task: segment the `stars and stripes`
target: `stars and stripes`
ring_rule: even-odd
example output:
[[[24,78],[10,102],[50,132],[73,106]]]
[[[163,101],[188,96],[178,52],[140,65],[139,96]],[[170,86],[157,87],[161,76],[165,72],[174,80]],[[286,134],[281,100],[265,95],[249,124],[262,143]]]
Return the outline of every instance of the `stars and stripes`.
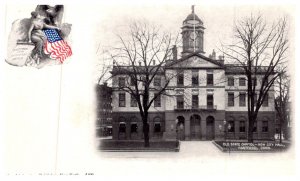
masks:
[[[72,55],[72,51],[70,46],[67,43],[67,42],[62,39],[58,33],[58,31],[54,29],[46,29],[44,30],[43,30],[47,38],[47,40],[45,44],[44,49],[45,54],[49,54],[50,58],[58,60],[62,63],[68,57]]]

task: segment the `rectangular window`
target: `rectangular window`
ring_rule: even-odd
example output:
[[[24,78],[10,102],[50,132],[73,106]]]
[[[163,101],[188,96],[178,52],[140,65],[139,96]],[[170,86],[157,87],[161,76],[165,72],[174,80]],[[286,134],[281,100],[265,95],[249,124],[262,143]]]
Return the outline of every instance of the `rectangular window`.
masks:
[[[267,93],[263,101],[262,106],[264,107],[268,107],[268,95]]]
[[[161,95],[159,95],[156,93],[155,92],[154,97],[157,96],[155,100],[154,101],[154,107],[161,107]]]
[[[234,77],[228,77],[228,86],[234,86]]]
[[[234,121],[228,121],[228,132],[234,132],[235,130],[235,126]]]
[[[119,93],[119,107],[126,107],[126,100],[125,93]]]
[[[137,107],[137,101],[134,96],[135,95],[131,95],[131,104],[130,102],[131,107]]]
[[[125,133],[126,131],[126,124],[124,123],[120,123],[119,126],[119,133]]]
[[[161,86],[161,77],[155,77],[154,80],[154,86]]]
[[[257,84],[257,79],[258,78],[254,77],[252,79],[252,86],[256,86]]]
[[[240,77],[239,80],[239,86],[245,86],[246,84],[246,79],[244,77]]]
[[[228,93],[228,106],[232,107],[233,105],[234,107],[234,93]]]
[[[133,86],[135,85],[135,81],[136,81],[134,77],[131,77],[130,80],[130,85]]]
[[[256,106],[257,102],[257,93],[255,93],[254,96],[254,103]]]
[[[160,133],[161,131],[161,124],[159,123],[154,123],[154,132],[156,133]]]
[[[268,121],[263,121],[262,124],[262,132],[268,132]]]
[[[246,105],[246,94],[244,93],[240,93],[239,96],[239,106],[241,107],[245,107]]]
[[[184,84],[184,74],[182,73],[178,73],[177,78],[177,86],[183,86]]]
[[[199,84],[199,71],[197,70],[193,70],[192,73],[192,86],[198,86]]]
[[[177,108],[179,109],[183,109],[184,107],[184,99],[183,95],[178,95],[177,98]]]
[[[138,129],[137,123],[131,123],[131,133],[137,133]]]
[[[207,95],[207,109],[213,109],[214,103],[214,99],[213,95]]]
[[[257,132],[257,121],[255,121],[253,127],[253,132]]]
[[[240,121],[240,125],[239,130],[241,132],[245,132],[245,128],[246,130],[245,125],[245,121]]]
[[[192,95],[192,108],[198,108],[199,102],[198,95]]]
[[[214,80],[213,75],[212,73],[208,73],[207,76],[207,84],[208,86],[212,86],[214,83],[213,78]]]
[[[119,87],[125,87],[125,77],[119,77]]]

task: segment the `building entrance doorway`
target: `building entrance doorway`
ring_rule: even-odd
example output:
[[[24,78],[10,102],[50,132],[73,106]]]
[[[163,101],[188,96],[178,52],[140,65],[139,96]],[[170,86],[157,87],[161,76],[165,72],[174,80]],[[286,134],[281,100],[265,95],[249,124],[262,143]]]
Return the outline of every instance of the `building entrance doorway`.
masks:
[[[190,119],[190,127],[191,135],[190,135],[192,140],[200,140],[201,138],[201,125],[200,127],[201,117],[199,115],[195,114],[191,116]]]
[[[215,132],[214,127],[214,122],[215,120],[213,116],[208,116],[206,120],[206,139],[209,140],[213,140],[215,137],[214,130]]]
[[[184,125],[185,119],[183,116],[178,116],[177,118],[176,131],[177,135],[176,135],[178,140],[185,140],[185,129]]]

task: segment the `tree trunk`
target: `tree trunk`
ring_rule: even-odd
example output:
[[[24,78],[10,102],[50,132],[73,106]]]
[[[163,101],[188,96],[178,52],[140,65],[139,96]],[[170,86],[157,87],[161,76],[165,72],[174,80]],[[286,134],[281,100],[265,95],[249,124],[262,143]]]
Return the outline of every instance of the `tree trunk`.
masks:
[[[245,74],[247,74],[247,80],[248,78],[247,85],[247,94],[248,92],[247,100],[248,118],[248,133],[247,138],[248,142],[252,143],[253,141],[253,130],[254,122],[252,114],[253,110],[253,98],[252,83],[251,65],[251,61],[248,61],[247,64],[247,66],[250,71],[250,72]]]
[[[280,132],[279,130],[280,138],[280,143],[282,143],[282,125],[280,121]]]
[[[283,130],[282,131],[284,136],[285,134],[285,140],[289,140],[290,138],[289,129],[288,131],[289,127],[288,129],[287,117],[286,119],[283,123]]]
[[[253,143],[253,133],[254,123],[256,122],[257,118],[257,113],[254,113],[254,115],[250,113],[249,115],[248,113],[249,117],[249,122],[248,137],[248,141],[249,143]],[[258,128],[256,124],[256,131],[258,131]]]
[[[254,122],[253,118],[251,114],[252,113],[248,111],[248,124],[249,122],[248,128],[248,132],[247,139],[249,143],[252,143],[253,141],[253,132]]]
[[[249,121],[248,137],[248,141],[249,143],[253,143],[253,123],[252,125]]]
[[[150,147],[149,138],[149,124],[147,123],[147,119],[146,121],[143,121],[143,126],[144,140],[144,147]]]

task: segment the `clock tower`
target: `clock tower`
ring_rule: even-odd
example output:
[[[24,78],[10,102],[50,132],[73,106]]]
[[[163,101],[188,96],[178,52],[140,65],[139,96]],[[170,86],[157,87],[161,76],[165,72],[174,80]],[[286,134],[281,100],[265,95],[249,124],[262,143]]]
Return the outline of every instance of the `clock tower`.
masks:
[[[188,15],[186,19],[183,21],[182,32],[181,31],[183,43],[183,48],[182,55],[184,56],[190,53],[198,52],[201,53],[205,53],[203,49],[203,39],[204,29],[203,23],[197,15],[195,14],[194,9],[194,4],[192,7],[192,13]]]

